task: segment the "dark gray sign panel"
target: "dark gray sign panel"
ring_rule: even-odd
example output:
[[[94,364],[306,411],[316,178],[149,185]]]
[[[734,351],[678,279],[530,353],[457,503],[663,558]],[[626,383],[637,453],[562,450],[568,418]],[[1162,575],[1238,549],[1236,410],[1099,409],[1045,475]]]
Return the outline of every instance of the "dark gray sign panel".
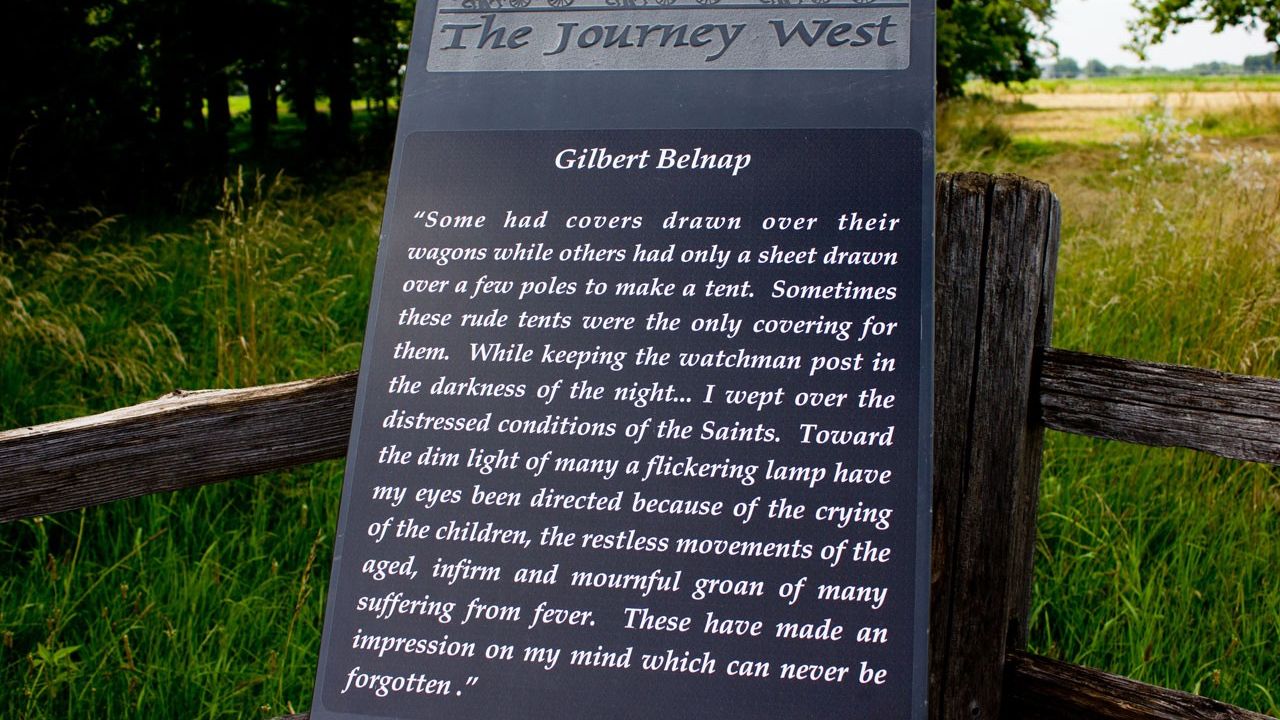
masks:
[[[363,357],[312,718],[796,718],[829,717],[923,718],[926,687],[932,380],[933,2],[737,3],[689,0],[449,0],[418,4]]]

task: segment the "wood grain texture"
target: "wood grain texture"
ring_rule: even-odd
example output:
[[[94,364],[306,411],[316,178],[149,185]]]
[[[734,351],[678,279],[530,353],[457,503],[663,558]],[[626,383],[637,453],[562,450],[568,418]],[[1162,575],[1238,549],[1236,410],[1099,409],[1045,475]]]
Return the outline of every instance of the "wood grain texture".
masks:
[[[943,703],[947,645],[939,640],[946,637],[951,621],[950,590],[957,517],[964,483],[948,480],[962,477],[966,467],[965,451],[975,354],[971,329],[976,327],[981,275],[975,270],[980,266],[986,217],[987,194],[980,182],[970,181],[968,202],[957,202],[957,179],[943,175],[937,187],[935,264],[938,269],[935,280],[935,410],[933,510],[930,624],[929,707],[935,719]],[[972,268],[971,272],[943,272],[941,268]]]
[[[1025,653],[1012,653],[1008,659],[1006,685],[1007,718],[1033,720],[1270,720],[1266,716],[1192,694],[1161,688],[1100,671]]]
[[[1020,495],[1014,498],[1010,558],[1011,597],[1007,615],[1007,647],[1011,649],[1025,648],[1028,635],[1034,575],[1034,554],[1043,458],[1044,427],[1034,409],[1029,415],[1026,437],[1015,486]],[[1034,335],[1035,355],[1031,372],[1037,379],[1041,370],[1039,363],[1045,349],[1051,346],[1057,262],[1060,241],[1061,207],[1055,198],[1051,208],[1042,259],[1042,281],[1039,308]],[[1038,383],[1033,380],[1032,407],[1039,407]]]
[[[1040,377],[1041,415],[1046,426],[1062,431],[1155,446],[1178,446],[1204,451],[1234,459],[1280,464],[1280,380],[1227,374],[1205,369],[1129,360],[1054,349],[1046,352]]]
[[[245,389],[178,392],[153,401],[101,414],[0,433],[0,522],[292,467],[344,455],[353,411],[356,375],[351,374]]]
[[[1038,341],[1047,335],[1049,313],[1044,306],[1051,287],[1058,201],[1045,185],[1016,177],[964,174],[941,177],[938,189],[936,304],[935,488],[930,667],[930,717],[937,719],[993,720],[1000,716],[1003,670],[1010,634],[1009,619],[1024,603],[1030,563],[1023,555],[1034,527],[1014,527],[1015,522],[1034,523],[1040,445],[1032,414]]]

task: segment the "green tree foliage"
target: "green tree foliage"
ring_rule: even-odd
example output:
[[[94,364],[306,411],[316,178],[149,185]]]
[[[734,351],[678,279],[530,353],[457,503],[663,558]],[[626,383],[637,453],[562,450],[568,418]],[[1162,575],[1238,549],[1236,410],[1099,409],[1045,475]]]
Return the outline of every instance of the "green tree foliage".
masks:
[[[1280,66],[1275,55],[1261,54],[1246,57],[1243,63],[1243,72],[1250,74],[1267,74],[1280,72]]]
[[[1134,39],[1130,47],[1141,56],[1149,46],[1160,43],[1169,34],[1177,31],[1180,26],[1199,20],[1205,20],[1214,24],[1215,30],[1219,32],[1228,27],[1243,26],[1262,29],[1266,38],[1280,50],[1280,0],[1134,0],[1134,5],[1141,13],[1140,18],[1129,25]]]
[[[1085,72],[1087,76],[1092,78],[1108,76],[1112,74],[1109,68],[1099,60],[1095,59],[1090,59],[1085,66]]]
[[[1043,27],[1052,16],[1053,0],[938,0],[937,9],[937,72],[939,97],[960,95],[964,82],[971,77],[979,77],[1002,83],[1031,79],[1038,76],[1039,70],[1034,46],[1042,37]]]
[[[112,207],[171,201],[175,194],[190,191],[192,178],[206,178],[214,189],[228,164],[231,138],[240,119],[233,118],[228,97],[247,93],[251,107],[245,121],[255,157],[270,159],[277,121],[277,100],[283,96],[305,127],[304,154],[318,158],[346,152],[353,147],[353,101],[369,97],[389,116],[389,101],[398,91],[400,66],[412,11],[413,0],[224,0],[215,3],[174,0],[7,0],[0,2],[0,58],[7,70],[0,75],[0,156],[8,161],[0,180],[0,201],[8,207],[52,206],[74,207],[86,202]],[[326,99],[327,112],[316,111]]]
[[[98,185],[128,158],[140,158],[148,152],[147,144],[135,140],[148,134],[153,124],[151,89],[146,81],[150,63],[138,53],[131,38],[132,30],[119,14],[93,0],[8,0],[0,5],[0,109],[0,157],[6,162],[0,196],[7,208],[14,205],[35,174],[43,178],[76,178],[79,183]],[[31,193],[47,203],[61,200],[55,196]]]
[[[1055,77],[1062,78],[1073,78],[1081,75],[1081,68],[1078,62],[1074,58],[1068,57],[1061,57],[1054,62],[1053,69],[1053,73]]]

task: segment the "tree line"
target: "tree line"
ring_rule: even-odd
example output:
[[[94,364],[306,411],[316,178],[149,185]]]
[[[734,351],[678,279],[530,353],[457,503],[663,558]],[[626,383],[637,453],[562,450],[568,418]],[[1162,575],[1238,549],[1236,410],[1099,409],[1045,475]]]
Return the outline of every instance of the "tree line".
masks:
[[[80,200],[85,189],[116,196],[145,194],[186,185],[191,178],[225,167],[233,148],[232,97],[248,97],[247,125],[237,138],[251,157],[270,153],[281,100],[301,124],[302,151],[328,157],[350,151],[353,141],[353,102],[364,98],[387,121],[399,87],[413,0],[223,0],[217,3],[170,0],[8,0],[0,14],[0,51],[6,70],[0,76],[0,150],[8,158],[6,199],[23,194],[41,201]]]
[[[1143,66],[1107,65],[1099,60],[1090,58],[1083,66],[1074,58],[1067,56],[1060,57],[1044,68],[1050,77],[1067,79],[1084,77],[1088,78],[1177,75],[1211,76],[1277,74],[1280,70],[1275,55],[1268,54],[1246,56],[1241,64],[1236,64],[1217,61],[1196,64],[1183,68],[1173,69],[1157,66]]]
[[[224,0],[215,3],[186,0],[7,0],[0,7],[0,150],[7,163],[0,187],[0,211],[23,203],[56,204],[105,203],[108,207],[178,197],[201,181],[217,180],[232,162],[258,162],[271,169],[287,156],[322,161],[355,156],[385,161],[394,98],[398,98],[415,0]],[[961,94],[965,80],[979,76],[1000,83],[1037,77],[1054,0],[938,0],[938,95],[943,98]],[[1203,17],[1224,25],[1259,22],[1274,41],[1280,22],[1280,0],[1138,0],[1143,19],[1131,27],[1136,44],[1155,42],[1191,18]],[[353,102],[366,99],[377,133],[356,133]],[[280,103],[288,107],[298,132],[276,133]],[[248,113],[233,113],[232,101],[246,98]]]

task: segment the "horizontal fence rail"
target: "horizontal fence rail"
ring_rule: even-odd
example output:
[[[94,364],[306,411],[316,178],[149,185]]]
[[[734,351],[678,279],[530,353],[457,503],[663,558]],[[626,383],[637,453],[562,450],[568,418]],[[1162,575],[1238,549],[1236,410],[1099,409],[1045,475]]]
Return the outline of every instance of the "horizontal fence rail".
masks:
[[[1047,427],[1062,431],[1146,445],[1185,447],[1239,460],[1280,464],[1280,380],[1228,374],[1200,368],[1144,362],[1054,349],[1047,351],[1040,375],[1042,420]]]
[[[341,457],[345,452],[353,414],[356,374],[350,374],[244,389],[177,392],[153,401],[105,413],[32,427],[0,432],[0,522],[237,478]]]
[[[0,523],[159,492],[175,490],[342,457],[347,449],[357,376],[350,374],[245,389],[178,392],[147,403],[87,417],[0,432]],[[1050,348],[1041,357],[1038,398],[1042,420],[1047,427],[1071,433],[1150,445],[1186,447],[1240,460],[1280,464],[1280,380],[1227,374],[1197,368],[1126,360]]]
[[[1006,712],[1008,718],[1032,718],[1044,720],[1271,720],[1270,717],[1196,695],[1149,685],[1127,678],[1023,652],[1009,654],[1006,664]]]

